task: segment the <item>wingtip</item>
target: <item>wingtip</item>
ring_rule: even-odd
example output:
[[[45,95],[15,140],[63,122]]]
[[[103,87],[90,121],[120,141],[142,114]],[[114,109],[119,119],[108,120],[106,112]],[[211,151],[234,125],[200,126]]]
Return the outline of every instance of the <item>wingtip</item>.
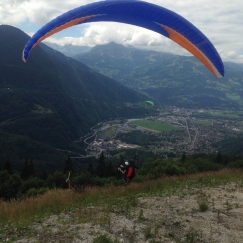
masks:
[[[25,64],[27,60],[24,56],[24,51],[23,49],[22,56],[22,60]]]

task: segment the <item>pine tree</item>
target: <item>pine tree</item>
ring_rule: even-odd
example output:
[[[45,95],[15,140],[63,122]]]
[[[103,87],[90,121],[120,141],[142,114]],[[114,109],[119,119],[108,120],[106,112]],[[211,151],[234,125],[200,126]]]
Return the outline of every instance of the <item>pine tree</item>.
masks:
[[[34,166],[32,158],[29,162],[28,166],[29,168],[29,177],[32,176],[36,175],[35,174]]]
[[[99,159],[97,167],[97,176],[101,177],[105,177],[106,167],[104,152],[102,150],[102,152]]]
[[[215,159],[215,162],[219,164],[223,164],[223,158],[222,154],[218,151]]]
[[[29,170],[28,161],[29,160],[25,159],[25,162],[21,172],[21,179],[27,179],[29,176]]]
[[[65,174],[69,172],[73,172],[73,168],[72,161],[70,157],[70,155],[67,160],[66,159],[65,163],[63,171],[64,175]]]
[[[26,179],[30,177],[35,175],[33,160],[28,161],[28,159],[25,159],[25,161],[21,174],[21,179]]]
[[[11,176],[12,172],[12,167],[10,162],[9,161],[8,159],[4,164],[3,166],[3,170],[6,170]]]
[[[185,163],[187,158],[186,159],[186,155],[184,151],[183,154],[181,156],[180,161],[184,164]]]
[[[92,163],[89,163],[88,166],[87,170],[90,174],[91,177],[95,176],[94,175],[94,168]]]
[[[229,157],[226,155],[224,159],[224,163],[223,161],[224,165],[228,165],[229,161]]]
[[[106,167],[107,167],[106,170],[106,175],[107,177],[114,176],[115,172],[114,174],[114,169],[111,161],[109,161]]]

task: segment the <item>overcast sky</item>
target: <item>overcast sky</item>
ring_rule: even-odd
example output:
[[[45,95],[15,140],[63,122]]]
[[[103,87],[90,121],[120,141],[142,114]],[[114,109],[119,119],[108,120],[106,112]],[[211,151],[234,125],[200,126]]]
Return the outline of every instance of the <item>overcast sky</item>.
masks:
[[[209,38],[216,48],[223,60],[243,63],[243,0],[147,0],[147,1],[167,8],[177,13],[187,19],[198,28]],[[105,44],[112,41],[118,43],[126,45],[132,45],[139,48],[145,48],[153,50],[170,52],[182,55],[188,55],[189,53],[169,39],[158,34],[142,28],[118,23],[93,23],[89,24],[84,24],[64,30],[45,40],[61,45],[68,44],[86,46],[94,46],[100,44]],[[0,24],[6,24],[15,26],[22,30],[31,36],[39,29],[48,22],[54,18],[67,11],[95,1],[91,0],[0,0]]]

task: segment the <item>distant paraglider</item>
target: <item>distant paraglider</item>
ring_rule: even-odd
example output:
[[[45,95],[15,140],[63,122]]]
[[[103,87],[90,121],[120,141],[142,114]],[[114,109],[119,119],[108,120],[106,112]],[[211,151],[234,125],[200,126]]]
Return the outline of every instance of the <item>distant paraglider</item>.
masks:
[[[154,106],[154,102],[150,101],[146,101],[142,102],[143,105],[148,104],[152,106]]]
[[[146,105],[154,107],[154,102],[147,100],[148,101],[144,101],[143,100],[142,105]],[[148,112],[147,110],[147,114],[148,116]]]
[[[224,76],[224,67],[221,58],[213,45],[205,35],[191,23],[178,14],[160,6],[142,1],[136,0],[111,0],[105,1],[96,2],[82,6],[69,11],[52,20],[35,33],[26,45],[23,51],[22,56],[23,61],[26,62],[30,51],[42,41],[48,37],[62,30],[78,24],[103,21],[108,21],[124,23],[139,26],[156,32],[169,38],[187,50],[200,60],[213,74],[215,77],[219,78]]]

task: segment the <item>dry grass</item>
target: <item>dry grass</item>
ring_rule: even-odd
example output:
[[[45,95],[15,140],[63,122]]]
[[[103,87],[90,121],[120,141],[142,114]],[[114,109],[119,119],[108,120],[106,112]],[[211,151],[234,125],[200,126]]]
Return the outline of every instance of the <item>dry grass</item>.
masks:
[[[228,183],[231,181],[237,181],[239,187],[243,187],[243,175],[242,170],[224,170],[217,172],[204,173],[177,177],[163,177],[156,180],[152,180],[141,183],[133,183],[128,186],[121,186],[119,187],[111,185],[104,187],[86,187],[79,190],[60,190],[62,189],[51,190],[42,195],[33,198],[29,198],[22,200],[12,200],[8,202],[0,201],[0,225],[10,224],[16,224],[20,226],[27,225],[40,218],[67,210],[82,209],[93,206],[99,206],[108,211],[114,210],[114,206],[120,210],[124,208],[128,209],[136,205],[136,199],[140,196],[167,195],[172,195],[176,193],[181,193],[186,190],[189,193],[188,185],[195,183],[196,186],[200,185],[204,187],[220,184]]]

